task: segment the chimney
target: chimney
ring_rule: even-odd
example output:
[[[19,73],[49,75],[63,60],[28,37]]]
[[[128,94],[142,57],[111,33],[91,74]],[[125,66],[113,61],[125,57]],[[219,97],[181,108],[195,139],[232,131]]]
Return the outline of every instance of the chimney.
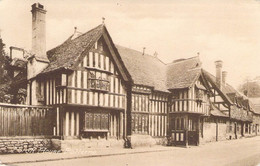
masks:
[[[156,51],[154,54],[155,59],[156,57],[157,59],[158,54]]]
[[[27,69],[27,79],[30,79],[34,77],[38,74],[48,65],[49,61],[46,54],[46,31],[45,18],[46,10],[44,10],[44,6],[39,3],[35,3],[30,7],[32,7],[32,11],[31,9],[32,15],[32,54],[33,55],[28,58]]]
[[[216,61],[215,60],[216,70],[216,83],[219,88],[222,89],[221,85],[222,81],[222,68],[223,62],[220,60]]]
[[[146,47],[143,47],[143,55],[145,55],[145,51]]]
[[[223,71],[222,73],[222,77],[223,85],[226,85],[227,73],[227,71]]]
[[[32,15],[32,51],[35,56],[36,57],[43,60],[47,60],[48,62],[48,59],[46,55],[46,28],[45,19],[46,11],[44,8],[44,6],[39,3],[34,3],[32,6],[32,11],[31,9]]]

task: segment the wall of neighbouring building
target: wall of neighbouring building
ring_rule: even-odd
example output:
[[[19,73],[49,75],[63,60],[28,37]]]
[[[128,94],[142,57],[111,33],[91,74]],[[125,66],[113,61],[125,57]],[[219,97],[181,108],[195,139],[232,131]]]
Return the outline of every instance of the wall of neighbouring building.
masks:
[[[204,122],[203,127],[203,134],[200,142],[203,143],[208,142],[212,142],[216,141],[216,123],[214,122]]]
[[[216,119],[212,118],[206,118],[203,124],[203,133],[200,138],[200,142],[202,143],[211,142],[219,141],[228,139],[227,130],[227,123],[225,119],[219,119],[217,120],[218,122],[216,123]]]

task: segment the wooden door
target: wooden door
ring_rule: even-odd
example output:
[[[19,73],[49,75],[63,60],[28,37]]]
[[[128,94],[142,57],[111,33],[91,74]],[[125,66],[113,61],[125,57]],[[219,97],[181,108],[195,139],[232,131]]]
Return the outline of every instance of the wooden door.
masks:
[[[199,134],[198,127],[198,117],[196,117],[190,116],[188,119],[188,144],[191,145],[197,145],[198,143],[198,138],[199,140],[198,135],[199,137],[198,132]]]
[[[185,120],[186,120],[184,116],[172,116],[170,119],[170,137],[169,144],[174,145],[185,145],[186,143],[187,132],[186,131],[188,130],[185,130]]]

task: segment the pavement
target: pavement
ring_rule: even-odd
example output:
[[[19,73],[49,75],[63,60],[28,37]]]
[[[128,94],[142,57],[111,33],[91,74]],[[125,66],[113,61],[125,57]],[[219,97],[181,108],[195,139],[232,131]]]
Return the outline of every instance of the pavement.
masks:
[[[139,147],[134,149],[118,148],[90,148],[85,150],[87,151],[75,151],[59,153],[56,153],[56,151],[52,152],[46,150],[39,153],[33,153],[11,154],[4,154],[0,156],[0,161],[1,161],[0,165],[3,164],[9,165],[25,163],[45,162],[48,161],[68,160],[73,159],[87,158],[98,157],[110,156],[121,155],[133,154],[142,153],[149,153],[154,152],[169,151],[180,148],[181,147],[169,147],[158,145],[150,147]]]
[[[78,151],[62,153],[45,152],[29,154],[9,154],[0,156],[0,160],[3,164],[10,165],[84,165],[88,162],[88,165],[129,165],[158,165],[209,165],[224,166],[233,165],[254,166],[260,163],[260,136],[257,137],[240,139],[236,140],[231,140],[216,142],[198,146],[193,146],[188,148],[178,147],[152,146],[154,147],[140,147],[133,149],[114,148],[98,149],[94,149],[90,148],[85,151]]]

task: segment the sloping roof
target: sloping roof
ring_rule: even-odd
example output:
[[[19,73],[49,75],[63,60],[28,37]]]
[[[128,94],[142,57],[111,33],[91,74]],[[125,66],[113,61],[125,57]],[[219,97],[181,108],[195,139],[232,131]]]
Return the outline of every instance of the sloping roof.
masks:
[[[220,93],[222,93],[224,97],[228,102],[232,104],[233,103],[235,102],[231,99],[233,98],[230,98],[229,94],[235,93],[237,92],[233,87],[226,83],[227,84],[222,84],[222,90],[221,88]],[[216,77],[210,73],[203,69],[202,71],[204,76],[211,82],[213,82],[216,86]]]
[[[141,52],[131,49],[117,45],[116,47],[119,54],[121,58],[123,65],[131,76],[135,84],[150,86],[156,90],[168,92],[168,89],[176,89],[187,88],[191,86],[199,76],[201,73],[201,63],[198,57],[194,57],[186,59],[177,60],[167,65],[157,58],[157,57],[146,54],[145,55]],[[55,48],[51,49],[47,53],[50,63],[40,74],[51,72],[61,69],[73,69],[77,62],[83,54],[89,50],[100,37],[106,29],[103,24],[85,33],[74,38],[74,35],[70,36],[65,42]]]
[[[14,58],[13,60],[12,58],[12,61],[10,65],[13,67],[19,68],[22,69],[26,69],[27,62],[28,61],[24,60],[18,58]]]
[[[238,91],[233,87],[227,83],[225,85],[223,82],[222,86],[222,90],[221,90],[226,97],[228,97],[229,101],[234,104],[235,103],[237,103],[239,107],[250,108],[250,110],[256,113],[260,113],[260,98],[249,98],[243,94]],[[204,74],[213,81],[216,82],[216,77],[210,73],[204,70],[203,69],[203,74]],[[256,104],[257,103],[259,104]]]
[[[116,46],[116,47],[120,55],[135,84],[150,86],[154,87],[156,90],[167,91],[167,88],[165,83],[166,81],[166,65],[161,61],[157,58],[153,56],[147,54],[143,55],[143,53],[132,49],[117,45]]]
[[[174,63],[167,64],[167,85],[168,89],[178,89],[190,87],[200,75],[201,73],[201,63],[198,56],[187,59],[184,59],[176,61],[172,62]]]
[[[191,86],[199,76],[201,73],[201,63],[198,56],[186,59],[177,60],[169,64],[164,63],[156,57],[146,54],[143,55],[143,53],[132,49],[117,45],[116,46],[119,52],[126,67],[133,79],[135,84],[145,85],[153,87],[157,90],[163,91],[167,91],[171,89],[178,89],[187,88]]]
[[[48,58],[50,60],[50,64],[40,73],[45,73],[49,72],[63,68],[69,68],[73,67],[73,66],[82,53],[89,50],[93,45],[96,40],[102,35],[104,25],[102,24],[91,30],[72,40],[73,35],[68,38],[65,42],[55,48],[52,49],[47,52]]]
[[[255,112],[259,114],[260,114],[260,97],[256,98],[249,98],[249,103],[250,101],[254,110],[254,112]]]
[[[230,117],[215,107],[213,107],[213,108],[210,112],[212,116],[223,117]]]

